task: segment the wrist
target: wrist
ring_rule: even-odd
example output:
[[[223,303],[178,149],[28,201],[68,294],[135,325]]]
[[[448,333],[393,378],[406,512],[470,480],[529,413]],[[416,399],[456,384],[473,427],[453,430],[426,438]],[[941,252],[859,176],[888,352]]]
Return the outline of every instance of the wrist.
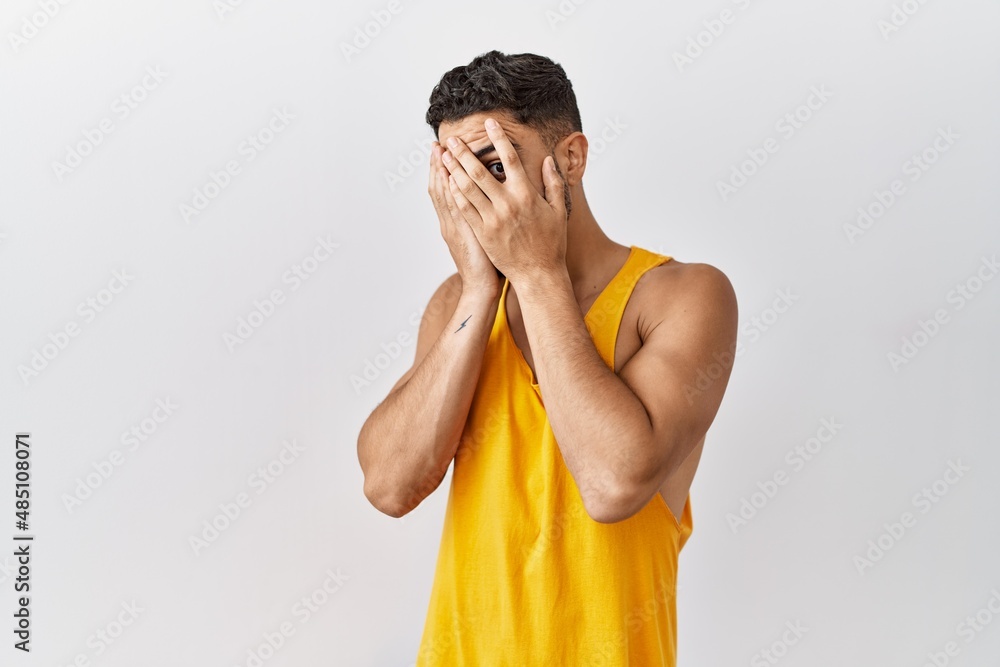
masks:
[[[492,281],[485,281],[462,283],[461,297],[473,301],[491,303],[497,299],[501,293],[503,281],[499,278]]]
[[[511,282],[517,293],[519,302],[525,303],[550,298],[554,295],[562,293],[573,295],[573,289],[572,282],[565,267],[539,271],[529,274],[519,275],[516,279],[512,278]]]

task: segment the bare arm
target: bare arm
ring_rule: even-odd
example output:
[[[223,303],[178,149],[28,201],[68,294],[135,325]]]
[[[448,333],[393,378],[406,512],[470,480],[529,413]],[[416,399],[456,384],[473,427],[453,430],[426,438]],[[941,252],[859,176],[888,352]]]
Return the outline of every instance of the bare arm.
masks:
[[[584,322],[565,271],[520,288],[518,295],[548,417],[564,460],[579,488],[586,510],[597,522],[610,523],[624,520],[642,509],[703,438],[715,418],[729,380],[736,341],[738,315],[735,294],[727,276],[708,264],[690,264],[678,269],[674,279],[659,283],[662,305],[644,318],[643,345],[616,375],[600,357]],[[709,371],[719,372],[706,387],[698,379]]]
[[[438,487],[456,453],[478,381],[485,350],[497,311],[499,295],[484,289],[463,290],[457,272],[444,282],[432,297],[420,326],[414,364],[370,415],[360,431],[357,447],[359,461],[364,475],[364,494],[377,509],[393,517],[404,516]]]

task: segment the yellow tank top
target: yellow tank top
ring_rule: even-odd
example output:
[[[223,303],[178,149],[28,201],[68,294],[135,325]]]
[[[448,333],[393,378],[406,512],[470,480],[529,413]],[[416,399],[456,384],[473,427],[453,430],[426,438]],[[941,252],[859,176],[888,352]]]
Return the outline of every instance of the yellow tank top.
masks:
[[[416,663],[417,667],[519,667],[676,666],[675,588],[679,553],[693,529],[689,494],[679,523],[659,492],[636,514],[621,522],[601,524],[586,513],[577,487],[561,456],[544,408],[540,388],[509,330],[505,305],[509,281],[505,280],[466,425],[456,454],[429,606]],[[599,353],[613,371],[616,338],[625,306],[640,275],[672,258],[631,245],[628,259],[583,318]]]

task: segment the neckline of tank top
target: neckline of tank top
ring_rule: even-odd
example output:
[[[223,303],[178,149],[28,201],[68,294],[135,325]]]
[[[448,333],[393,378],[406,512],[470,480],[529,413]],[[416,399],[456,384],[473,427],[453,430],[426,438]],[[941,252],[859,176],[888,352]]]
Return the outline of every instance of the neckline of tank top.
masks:
[[[591,315],[596,305],[608,292],[612,286],[622,275],[633,260],[638,254],[639,247],[631,244],[628,256],[611,279],[598,294],[582,318],[585,320]],[[504,292],[504,311],[503,309],[504,322],[509,326],[509,320],[506,308],[507,295],[509,291],[510,283],[509,278],[505,277]]]
[[[540,390],[540,385],[536,381],[535,373],[528,364],[523,352],[514,339],[510,325],[507,310],[507,296],[510,284],[509,278],[505,277],[502,308],[503,324],[507,334],[507,339],[519,358],[520,364],[528,378],[529,384],[536,390]],[[601,291],[592,303],[583,317],[585,322],[593,311],[595,306],[622,275],[638,253],[639,247],[630,244],[629,254],[619,269]]]

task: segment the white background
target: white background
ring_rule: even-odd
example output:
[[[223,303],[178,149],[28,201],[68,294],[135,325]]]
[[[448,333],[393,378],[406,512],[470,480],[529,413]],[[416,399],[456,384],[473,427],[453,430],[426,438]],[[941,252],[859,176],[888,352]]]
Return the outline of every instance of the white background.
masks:
[[[1000,655],[1000,611],[998,440],[1000,281],[982,262],[998,256],[1000,7],[986,0],[910,3],[892,32],[893,1],[653,3],[404,2],[363,49],[343,51],[387,4],[248,0],[228,11],[208,0],[70,2],[43,13],[43,0],[6,0],[0,13],[0,371],[0,567],[1,664],[135,666],[254,664],[248,655],[286,622],[295,630],[263,665],[408,667],[414,660],[426,611],[450,474],[434,494],[401,521],[379,514],[364,497],[355,439],[363,422],[413,360],[416,323],[433,290],[454,270],[426,192],[425,113],[431,89],[444,72],[488,50],[541,53],[562,64],[574,84],[592,152],[585,183],[594,214],[613,240],[723,269],[739,295],[742,348],[692,490],[694,533],[681,554],[678,600],[680,666],[753,665],[796,621],[808,630],[780,659],[781,666],[922,665],[955,641],[948,665],[995,666]],[[12,649],[14,434],[32,433],[32,652]],[[780,147],[729,197],[717,188],[771,137]],[[815,436],[824,417],[843,427],[798,470],[785,455]],[[285,299],[236,346],[225,339],[276,288]],[[906,189],[859,235],[846,230],[897,178]],[[194,216],[181,213],[231,159],[241,170]],[[252,502],[198,550],[193,538],[243,492]],[[314,254],[318,237],[338,245],[297,288],[282,276]],[[300,450],[263,489],[249,478],[293,440]],[[969,469],[931,506],[913,498],[942,478],[951,460]],[[132,601],[143,610],[109,646],[96,640]],[[916,180],[905,164],[927,150],[934,162]],[[868,568],[856,563],[881,538],[890,548]],[[899,539],[882,534],[906,512],[916,520]],[[769,497],[754,494],[781,470],[789,480]],[[259,133],[271,141],[250,160],[243,141]],[[745,499],[760,505],[743,526],[731,523]],[[313,594],[324,602],[305,620],[295,604]],[[785,313],[769,312],[781,289],[795,296]],[[948,319],[929,336],[918,333],[940,308]],[[120,437],[133,426],[150,433],[132,449]],[[295,116],[268,137],[274,109]],[[96,145],[85,145],[105,118],[114,126]],[[357,385],[368,361],[381,366],[370,384]],[[790,136],[779,123],[790,113],[804,119]],[[959,626],[978,612],[986,625],[971,633]],[[954,137],[945,153],[932,149],[939,131]],[[903,338],[921,344],[902,365]],[[157,400],[178,406],[158,423]],[[815,86],[830,96],[805,107]],[[102,298],[101,313],[78,306]],[[952,291],[968,283],[971,301]],[[726,9],[730,24],[711,24]]]

